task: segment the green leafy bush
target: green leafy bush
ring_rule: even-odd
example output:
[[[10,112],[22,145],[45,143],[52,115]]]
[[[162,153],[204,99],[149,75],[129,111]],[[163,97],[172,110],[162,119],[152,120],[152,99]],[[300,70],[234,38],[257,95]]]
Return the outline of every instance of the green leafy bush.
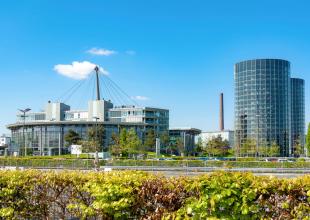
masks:
[[[66,219],[70,218],[87,219],[225,219],[309,219],[310,207],[310,175],[294,179],[283,179],[255,176],[249,173],[218,172],[207,175],[191,177],[167,178],[142,172],[131,171],[95,172],[48,172],[29,170],[25,171],[0,171],[0,219]]]
[[[186,206],[179,210],[178,215],[184,217],[203,218],[211,217],[229,219],[241,219],[245,217],[253,219],[258,218],[258,207],[255,203],[257,196],[257,192],[253,186],[254,176],[250,174],[234,173],[224,173],[220,172],[209,175],[198,177],[195,184],[191,185],[191,190],[199,192],[199,196],[195,198],[190,198],[187,202]]]
[[[140,189],[138,190],[137,199],[137,204],[136,208],[137,216],[141,216],[146,219],[159,219],[165,215],[169,213],[173,213],[179,210],[183,206],[186,199],[191,197],[195,195],[195,192],[186,189],[186,185],[191,183],[189,179],[184,177],[167,179],[168,178],[159,177],[157,178],[149,179],[143,182]]]

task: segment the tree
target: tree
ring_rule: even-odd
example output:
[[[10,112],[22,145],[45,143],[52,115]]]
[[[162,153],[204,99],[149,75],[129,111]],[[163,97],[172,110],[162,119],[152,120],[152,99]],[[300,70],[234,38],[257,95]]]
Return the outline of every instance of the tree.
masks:
[[[298,156],[302,155],[303,151],[302,146],[300,142],[300,140],[301,139],[297,138],[294,143],[293,151],[294,157],[300,157]]]
[[[118,135],[114,133],[112,135],[112,144],[111,151],[113,155],[120,155],[124,156],[135,155],[139,153],[143,153],[144,152],[141,141],[136,133],[137,132],[133,129],[128,130],[124,128],[120,130],[120,134]]]
[[[97,142],[92,140],[82,140],[84,141],[80,141],[80,142],[82,146],[82,152],[85,153],[91,153],[96,152],[97,149],[98,151],[97,146]]]
[[[198,137],[198,138],[195,151],[197,152],[195,153],[199,153],[198,154],[203,152],[204,145],[201,137]]]
[[[221,136],[222,135],[217,135],[219,136],[213,137],[209,140],[205,149],[204,150],[210,157],[210,155],[215,156],[226,156],[228,153],[229,147],[229,143],[227,140],[223,140]]]
[[[309,156],[310,154],[310,122],[308,125],[308,129],[306,137],[306,142],[307,156]]]
[[[127,130],[128,129],[122,128],[119,135],[119,148],[121,152],[122,156],[126,156],[128,155],[127,146],[127,139],[128,133],[127,135]]]
[[[137,155],[135,154],[141,153],[143,152],[142,148],[142,144],[141,141],[136,133],[136,132],[133,128],[128,131],[126,140],[127,142],[126,146],[127,150],[128,153],[132,155]]]
[[[73,145],[78,143],[81,139],[78,133],[71,129],[67,132],[69,133],[66,133],[64,139],[67,144],[66,145],[68,146]]]
[[[122,128],[120,132],[119,139],[119,145],[123,148],[125,148],[125,146],[127,143],[127,129],[123,128]]]
[[[269,148],[267,152],[267,155],[272,157],[273,156],[277,157],[278,156],[280,155],[280,149],[279,145],[275,142],[273,142]]]
[[[98,144],[96,144],[97,151],[101,151],[104,144],[104,127],[101,125],[96,125],[98,126],[93,126],[89,128],[88,127],[87,133],[87,137],[88,141],[92,141]]]
[[[269,149],[270,147],[266,145],[263,145],[258,147],[259,156],[265,156],[263,157],[268,156]]]
[[[240,150],[240,155],[243,156],[255,156],[256,152],[256,146],[257,148],[256,141],[252,139],[248,139],[243,143],[242,144]]]
[[[101,125],[97,125],[94,127],[89,128],[87,132],[87,136],[88,140],[83,142],[82,147],[85,151],[92,152],[90,151],[95,151],[95,155],[94,164],[96,170],[98,171],[99,169],[99,160],[98,151],[103,150],[104,131],[104,127]]]
[[[179,137],[176,139],[175,145],[180,155],[183,156],[186,154],[186,150],[184,146],[183,138]]]
[[[162,133],[160,137],[161,145],[165,148],[166,152],[166,154],[168,149],[169,143],[169,133],[167,132],[163,132],[165,133]]]
[[[147,148],[148,151],[155,151],[156,140],[155,131],[153,129],[149,129],[147,132],[144,144]]]
[[[112,133],[111,137],[111,141],[110,143],[111,147],[110,150],[112,155],[117,156],[121,154],[122,154],[122,149],[120,145],[120,136],[116,133]]]

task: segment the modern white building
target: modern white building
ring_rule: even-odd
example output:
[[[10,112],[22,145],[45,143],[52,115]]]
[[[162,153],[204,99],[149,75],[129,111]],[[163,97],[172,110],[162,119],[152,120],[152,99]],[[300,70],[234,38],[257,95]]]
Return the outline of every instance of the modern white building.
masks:
[[[100,99],[102,100],[93,100],[89,101],[87,110],[72,110],[69,105],[62,103],[58,103],[48,102],[43,112],[28,112],[25,116],[21,113],[17,113],[17,122],[6,126],[12,131],[12,147],[9,152],[19,152],[25,145],[30,154],[41,155],[53,155],[65,152],[66,147],[65,136],[69,130],[73,130],[79,134],[82,139],[86,138],[88,129],[101,124],[104,128],[104,148],[108,149],[112,142],[112,134],[118,134],[122,128],[130,129],[133,128],[143,143],[148,130],[154,130],[156,136],[160,136],[163,133],[168,132],[169,126],[169,110],[151,107],[127,106],[114,107],[112,101]]]
[[[10,137],[7,135],[2,135],[0,138],[0,155],[7,155],[9,147],[11,146],[11,137]]]
[[[198,136],[202,139],[203,144],[206,145],[211,139],[216,137],[221,136],[223,140],[227,140],[229,143],[229,147],[233,148],[234,146],[234,131],[230,130],[222,130],[224,131],[219,131],[201,132],[202,133]]]
[[[110,99],[102,99],[100,93],[99,68],[96,66],[96,85],[97,95],[96,99],[88,101],[88,108],[83,110],[72,110],[70,106],[62,102],[48,102],[43,111],[37,112],[31,112],[29,108],[20,111],[17,115],[17,122],[7,125],[7,128],[11,130],[12,138],[12,147],[9,153],[18,153],[21,155],[27,154],[34,155],[51,155],[67,153],[67,144],[65,138],[66,134],[71,130],[79,134],[81,139],[87,139],[87,133],[90,128],[95,128],[98,126],[103,126],[102,149],[104,152],[108,151],[113,144],[112,138],[113,134],[119,134],[122,129],[134,129],[143,144],[146,136],[150,129],[154,131],[156,138],[169,131],[169,110],[165,109],[149,107],[143,107],[132,105],[123,105],[119,107],[115,107]]]
[[[3,134],[0,138],[0,147],[8,147],[10,145],[11,141],[11,137],[8,136]]]

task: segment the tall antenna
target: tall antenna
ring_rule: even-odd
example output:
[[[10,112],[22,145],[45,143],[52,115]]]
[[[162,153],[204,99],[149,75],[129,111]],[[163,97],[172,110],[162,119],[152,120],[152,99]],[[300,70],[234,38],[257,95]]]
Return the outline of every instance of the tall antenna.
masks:
[[[97,94],[97,100],[100,100],[100,89],[99,74],[98,76],[99,72],[99,68],[97,65],[94,69],[96,73],[96,80]]]

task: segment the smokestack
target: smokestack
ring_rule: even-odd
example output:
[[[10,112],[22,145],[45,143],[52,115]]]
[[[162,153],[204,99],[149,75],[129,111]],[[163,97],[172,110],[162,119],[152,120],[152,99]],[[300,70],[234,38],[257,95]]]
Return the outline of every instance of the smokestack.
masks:
[[[220,126],[220,131],[224,131],[224,108],[223,97],[223,93],[221,93],[220,96],[220,122],[219,120]]]

